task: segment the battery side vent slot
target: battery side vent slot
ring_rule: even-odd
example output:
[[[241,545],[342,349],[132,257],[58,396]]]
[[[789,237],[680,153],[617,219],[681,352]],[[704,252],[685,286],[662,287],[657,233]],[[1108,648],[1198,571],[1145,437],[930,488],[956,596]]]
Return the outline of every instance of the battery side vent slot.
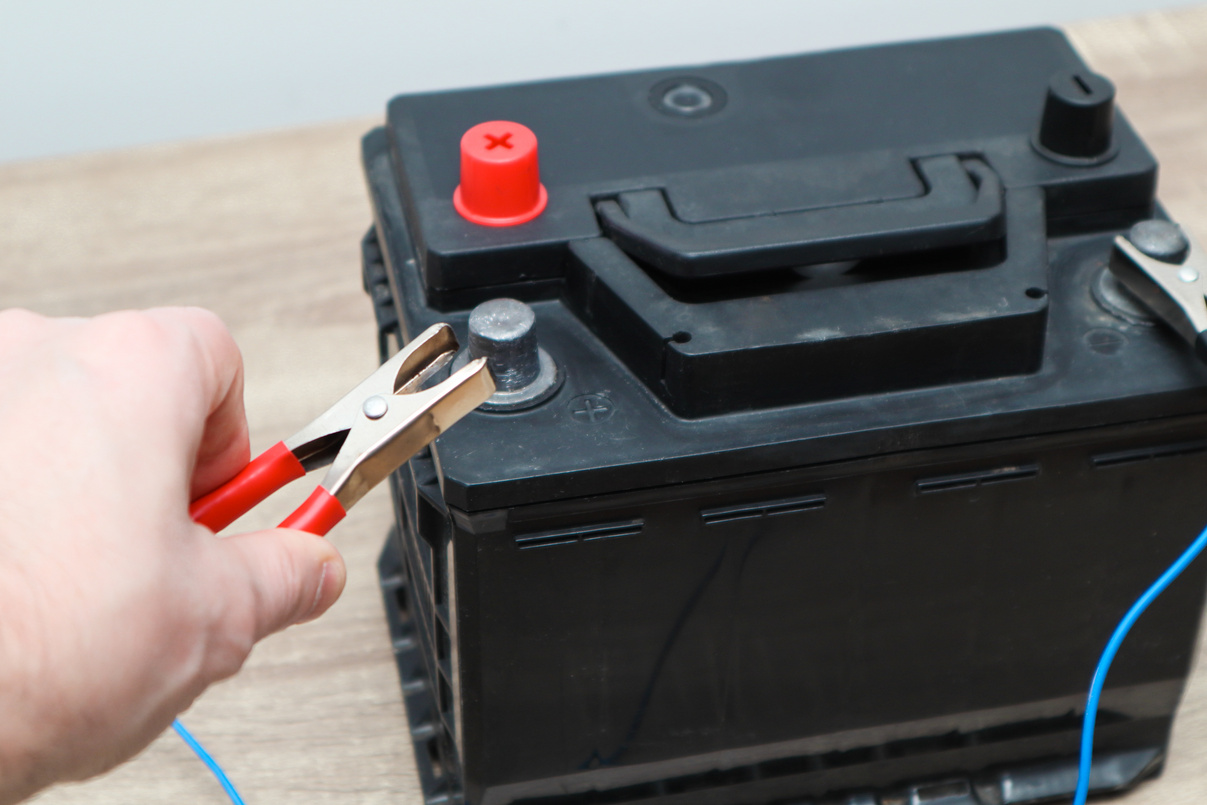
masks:
[[[980,799],[974,795],[971,784],[968,780],[953,780],[930,784],[913,788],[910,792],[909,805],[979,805]]]
[[[699,513],[705,526],[735,521],[771,517],[790,514],[822,508],[828,502],[825,494],[815,494],[799,497],[734,506],[704,509]]]
[[[640,533],[644,525],[644,520],[639,518],[631,520],[548,531],[519,535],[514,538],[517,547],[522,550],[572,544],[580,542],[589,542],[624,537],[634,536]]]
[[[1100,454],[1091,457],[1091,462],[1097,468],[1108,467],[1129,464],[1161,458],[1174,457],[1201,453],[1207,451],[1207,440],[1192,441],[1133,449]]]
[[[1032,479],[1038,476],[1039,468],[1037,464],[1028,464],[1003,467],[990,470],[941,476],[916,480],[916,490],[921,494],[970,489],[988,485]]]

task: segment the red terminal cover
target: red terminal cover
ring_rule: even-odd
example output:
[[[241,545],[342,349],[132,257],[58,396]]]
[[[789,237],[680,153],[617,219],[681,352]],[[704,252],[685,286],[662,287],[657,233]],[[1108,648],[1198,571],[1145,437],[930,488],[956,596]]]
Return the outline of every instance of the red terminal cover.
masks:
[[[547,191],[540,181],[537,138],[531,130],[522,124],[508,121],[488,121],[470,128],[461,139],[461,183],[454,191],[453,202],[456,209],[464,218],[476,224],[499,227],[519,225],[537,217],[547,206]]]

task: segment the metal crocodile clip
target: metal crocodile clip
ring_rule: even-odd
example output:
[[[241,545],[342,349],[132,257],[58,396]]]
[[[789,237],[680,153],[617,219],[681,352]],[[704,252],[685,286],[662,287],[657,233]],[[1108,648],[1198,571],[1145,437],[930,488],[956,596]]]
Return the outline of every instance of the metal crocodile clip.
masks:
[[[1174,223],[1161,220],[1147,220],[1136,224],[1127,234],[1115,238],[1109,266],[1111,272],[1133,294],[1192,345],[1198,358],[1207,364],[1207,255]]]

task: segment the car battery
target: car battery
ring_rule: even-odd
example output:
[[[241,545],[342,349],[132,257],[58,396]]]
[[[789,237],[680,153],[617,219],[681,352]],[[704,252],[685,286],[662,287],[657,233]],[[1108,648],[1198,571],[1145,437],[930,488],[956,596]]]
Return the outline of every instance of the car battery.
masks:
[[[1058,31],[1038,29],[743,62],[397,97],[362,149],[376,223],[363,242],[365,280],[377,313],[383,357],[436,321],[450,321],[474,354],[489,357],[501,390],[392,478],[397,521],[381,559],[381,578],[423,790],[428,803],[843,803],[847,805],[1010,805],[1070,796],[1086,692],[1098,657],[1118,619],[1207,523],[1207,369],[1108,272],[1112,238],[1143,219],[1158,217],[1155,159],[1115,107],[1113,86],[1089,70]],[[1121,651],[1102,698],[1091,791],[1122,790],[1160,771],[1195,645],[1207,578],[1200,562],[1150,607]]]

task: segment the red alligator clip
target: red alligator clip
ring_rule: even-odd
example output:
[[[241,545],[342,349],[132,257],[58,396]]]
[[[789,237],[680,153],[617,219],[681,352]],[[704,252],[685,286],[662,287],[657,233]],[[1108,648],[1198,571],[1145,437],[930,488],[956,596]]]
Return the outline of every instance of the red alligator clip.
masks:
[[[217,533],[282,487],[315,468],[331,465],[321,484],[300,507],[280,525],[323,536],[346,515],[348,509],[407,460],[492,395],[496,387],[483,359],[473,360],[445,380],[426,389],[422,386],[454,358],[459,345],[450,325],[437,324],[424,331],[335,404],[293,436],[266,450],[226,483],[190,504],[191,518]]]

